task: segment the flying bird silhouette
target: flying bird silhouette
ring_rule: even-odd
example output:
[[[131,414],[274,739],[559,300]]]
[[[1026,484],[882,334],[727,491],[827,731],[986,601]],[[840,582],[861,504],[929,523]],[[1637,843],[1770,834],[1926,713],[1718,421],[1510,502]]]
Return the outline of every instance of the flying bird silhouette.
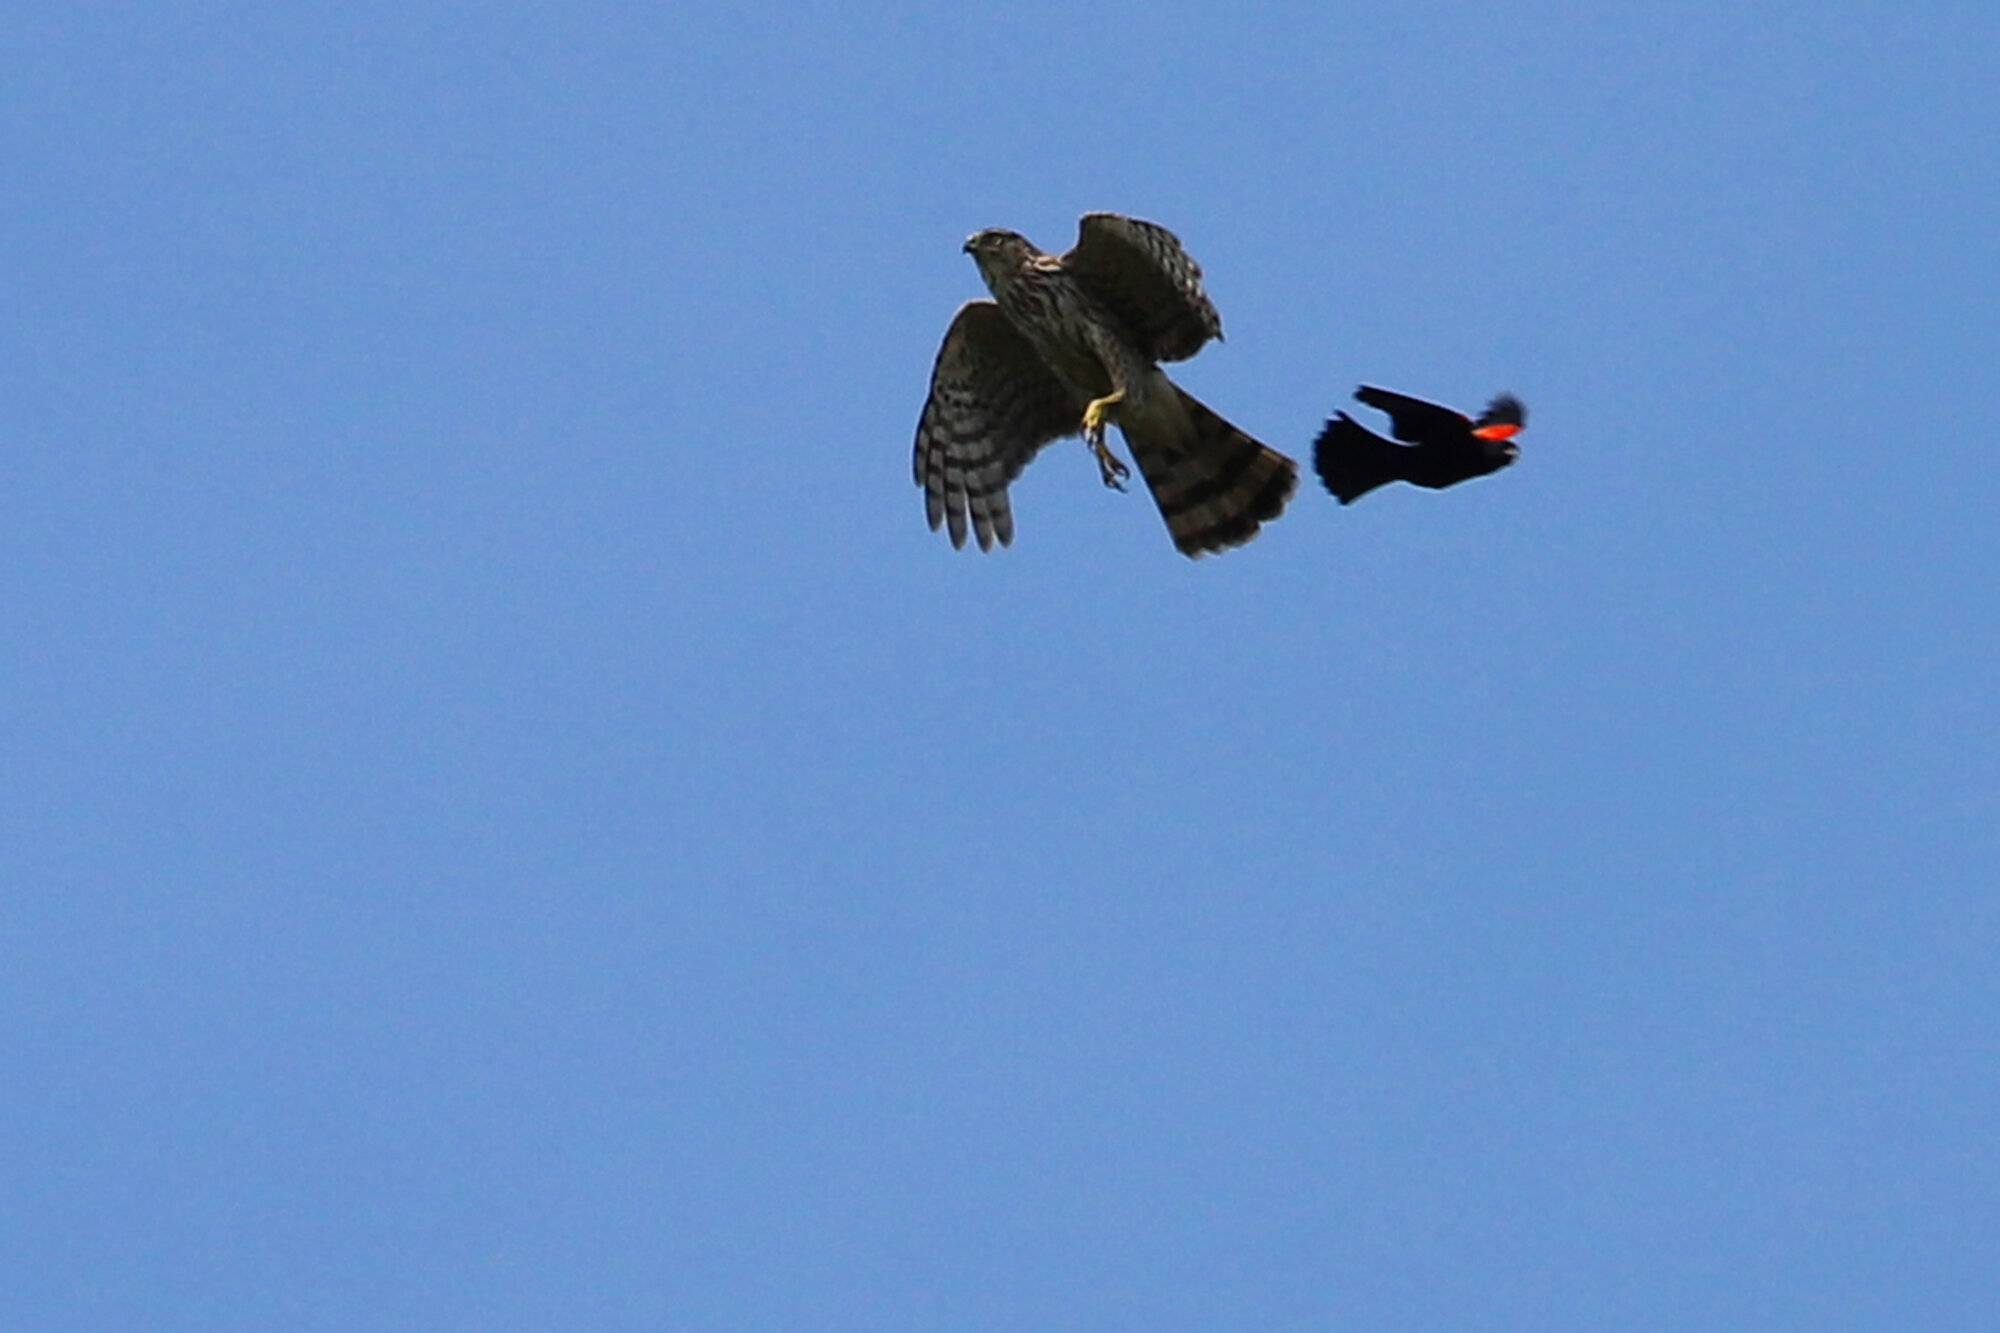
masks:
[[[1512,394],[1497,395],[1476,420],[1450,408],[1372,386],[1362,386],[1354,398],[1389,414],[1395,443],[1378,436],[1342,411],[1329,420],[1314,445],[1314,466],[1329,491],[1344,505],[1386,482],[1400,480],[1437,490],[1499,470],[1514,461],[1520,452],[1513,441],[1525,425],[1526,409]]]

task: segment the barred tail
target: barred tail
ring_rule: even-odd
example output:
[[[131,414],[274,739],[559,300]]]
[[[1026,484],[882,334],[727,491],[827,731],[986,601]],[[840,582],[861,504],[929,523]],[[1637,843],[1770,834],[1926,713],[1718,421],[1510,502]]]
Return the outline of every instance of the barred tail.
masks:
[[[1291,459],[1259,443],[1176,386],[1172,385],[1194,426],[1193,442],[1160,440],[1150,432],[1126,433],[1128,446],[1155,499],[1177,549],[1191,557],[1240,545],[1255,536],[1263,522],[1279,516],[1297,485],[1297,466]]]

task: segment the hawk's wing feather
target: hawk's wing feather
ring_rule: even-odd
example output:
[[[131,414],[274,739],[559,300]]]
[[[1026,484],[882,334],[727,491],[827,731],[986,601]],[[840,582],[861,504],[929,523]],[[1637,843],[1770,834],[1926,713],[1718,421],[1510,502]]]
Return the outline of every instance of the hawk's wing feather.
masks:
[[[1152,223],[1113,213],[1087,213],[1081,219],[1077,245],[1060,259],[1064,267],[1090,296],[1136,333],[1152,359],[1163,363],[1193,356],[1208,339],[1222,337],[1219,315],[1203,289],[1200,268],[1171,231]]]
[[[1429,443],[1463,437],[1470,432],[1473,422],[1463,414],[1447,407],[1372,386],[1362,386],[1354,395],[1358,401],[1390,414],[1394,439],[1411,443]]]
[[[927,521],[933,530],[947,522],[954,547],[965,544],[968,516],[981,549],[1010,544],[1014,532],[1007,487],[1040,448],[1059,436],[1080,432],[1083,403],[1063,385],[991,300],[970,301],[959,310],[945,336],[934,367],[929,394],[917,428],[913,462],[915,482],[925,490]]]

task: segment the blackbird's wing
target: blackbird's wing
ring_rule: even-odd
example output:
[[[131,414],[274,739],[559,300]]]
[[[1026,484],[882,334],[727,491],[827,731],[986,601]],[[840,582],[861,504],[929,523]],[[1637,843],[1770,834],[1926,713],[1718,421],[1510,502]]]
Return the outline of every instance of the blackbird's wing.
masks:
[[[1358,401],[1390,414],[1394,439],[1417,444],[1429,444],[1468,438],[1474,423],[1465,415],[1447,407],[1372,386],[1362,386],[1354,395]]]

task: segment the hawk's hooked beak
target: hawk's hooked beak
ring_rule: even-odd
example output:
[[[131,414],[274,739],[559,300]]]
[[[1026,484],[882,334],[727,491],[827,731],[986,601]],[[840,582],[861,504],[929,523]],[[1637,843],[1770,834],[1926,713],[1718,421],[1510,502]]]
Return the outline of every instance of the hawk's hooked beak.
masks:
[[[975,242],[977,238],[976,234],[973,236],[969,236],[961,248],[963,252],[969,254],[973,253],[975,248]]]

